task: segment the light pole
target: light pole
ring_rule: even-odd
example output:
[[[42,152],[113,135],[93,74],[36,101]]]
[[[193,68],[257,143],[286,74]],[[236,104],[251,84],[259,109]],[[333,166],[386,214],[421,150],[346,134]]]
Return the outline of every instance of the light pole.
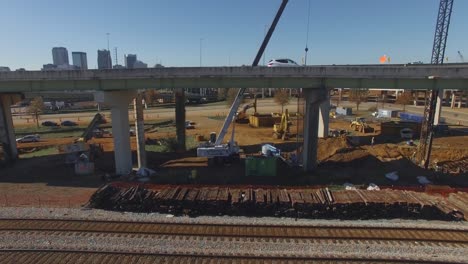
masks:
[[[263,56],[263,66],[267,65],[265,64],[266,52],[266,48],[265,48]],[[264,28],[264,37],[266,36],[267,30],[267,25],[265,25]]]
[[[200,47],[199,56],[200,54],[199,62],[201,68],[202,66],[202,42],[203,38],[200,38],[200,42],[199,49]]]
[[[110,33],[106,33],[107,37],[107,47],[108,55],[107,60],[108,68],[112,69],[111,56],[110,52],[109,37]]]

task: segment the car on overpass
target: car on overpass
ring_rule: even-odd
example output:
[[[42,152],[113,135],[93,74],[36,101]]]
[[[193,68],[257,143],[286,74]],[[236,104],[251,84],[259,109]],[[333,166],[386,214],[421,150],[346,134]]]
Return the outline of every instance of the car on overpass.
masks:
[[[267,66],[270,67],[298,67],[299,65],[294,61],[290,59],[284,58],[281,58],[277,59],[273,59],[268,62]]]

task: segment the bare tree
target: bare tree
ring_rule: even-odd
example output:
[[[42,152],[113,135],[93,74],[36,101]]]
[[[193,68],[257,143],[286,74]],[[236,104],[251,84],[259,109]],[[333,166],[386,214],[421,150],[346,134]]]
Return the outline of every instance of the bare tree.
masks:
[[[276,103],[282,107],[281,110],[282,114],[284,111],[284,106],[288,104],[290,100],[290,96],[287,90],[285,89],[280,89],[275,91],[274,98],[275,103]]]
[[[42,112],[43,112],[44,108],[44,103],[42,97],[35,97],[30,103],[30,104],[27,111],[31,114],[36,121],[37,127],[38,129],[39,127],[39,117]]]
[[[366,102],[367,101],[368,93],[369,93],[368,89],[362,88],[358,88],[360,89],[350,89],[349,94],[349,100],[354,102],[356,103],[357,111],[359,111],[359,106],[362,102]]]
[[[157,91],[153,89],[148,89],[150,90],[146,90],[144,94],[144,99],[146,103],[146,104],[153,105],[153,104],[156,99],[157,95]]]
[[[412,103],[414,99],[412,93],[409,91],[405,91],[396,99],[395,103],[398,104],[403,105],[403,111],[406,111],[406,105],[410,105]]]
[[[227,95],[229,88],[218,88],[218,95],[217,93],[218,100],[225,100],[227,97]]]
[[[235,99],[239,92],[240,88],[228,88],[227,90],[226,101],[227,105],[231,106],[233,103]],[[245,98],[242,98],[242,99],[241,103],[245,102]]]

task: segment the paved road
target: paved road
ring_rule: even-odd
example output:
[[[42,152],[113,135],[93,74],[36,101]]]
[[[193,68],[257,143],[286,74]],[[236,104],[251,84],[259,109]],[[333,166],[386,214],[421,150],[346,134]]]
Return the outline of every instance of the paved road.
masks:
[[[443,107],[442,112],[442,118],[445,118],[445,122],[452,124],[456,124],[460,123],[461,125],[468,126],[468,108],[456,108],[452,109],[449,107]],[[414,106],[408,105],[405,110],[406,112],[418,114],[423,114],[423,106]],[[403,106],[394,104],[385,104],[383,109],[399,110],[403,111]],[[360,105],[360,110],[366,110],[377,105],[375,102],[367,102]],[[341,106],[349,107],[353,107],[353,111],[356,110],[356,105],[352,102],[342,102]],[[382,108],[382,104],[378,103],[378,108]]]
[[[187,118],[191,118],[199,116],[227,115],[229,108],[226,104],[215,103],[217,104],[212,104],[188,106],[186,108]],[[444,107],[442,111],[442,117],[445,118],[447,123],[458,124],[468,126],[468,108],[452,109],[448,107]],[[58,121],[68,120],[84,122],[88,122],[93,117],[96,112],[82,112],[78,113],[71,113],[48,115],[41,116],[41,121],[48,120]],[[158,107],[158,108],[145,109],[145,119],[150,120],[175,118],[175,110],[173,107],[167,108]],[[280,112],[281,108],[270,98],[258,100],[257,112],[263,113]],[[31,124],[32,122],[30,116],[14,116],[14,124],[26,124],[28,119]],[[422,114],[423,108],[422,106],[406,106],[406,111],[409,112]],[[297,100],[294,98],[289,105],[284,106],[292,112],[297,112]],[[360,105],[360,110],[366,110],[377,104],[373,102],[367,102]],[[393,104],[385,104],[384,108],[387,109],[402,110],[402,106]],[[344,102],[340,105],[347,107],[353,107],[353,110],[356,110],[355,104],[351,102]],[[133,111],[129,110],[129,115],[132,121],[133,119]],[[107,116],[110,116],[110,111],[103,111],[102,113]],[[379,104],[379,108],[381,108],[381,104]],[[248,111],[253,112],[253,110]]]

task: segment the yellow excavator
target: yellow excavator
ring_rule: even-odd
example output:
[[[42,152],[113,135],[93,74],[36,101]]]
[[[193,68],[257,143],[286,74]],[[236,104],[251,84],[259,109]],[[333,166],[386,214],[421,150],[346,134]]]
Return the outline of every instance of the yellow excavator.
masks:
[[[365,118],[361,117],[356,117],[356,119],[351,122],[350,127],[354,129],[356,131],[358,131],[362,133],[370,133],[374,132],[374,128],[373,128],[366,123]]]
[[[275,139],[279,139],[288,140],[290,137],[290,129],[291,123],[289,120],[288,108],[284,110],[286,111],[282,114],[280,123],[275,123],[273,127],[273,138]]]
[[[249,120],[246,113],[248,109],[253,108],[254,108],[254,116],[257,112],[257,99],[255,96],[254,102],[247,104],[243,105],[241,111],[236,113],[235,123],[249,123]]]

